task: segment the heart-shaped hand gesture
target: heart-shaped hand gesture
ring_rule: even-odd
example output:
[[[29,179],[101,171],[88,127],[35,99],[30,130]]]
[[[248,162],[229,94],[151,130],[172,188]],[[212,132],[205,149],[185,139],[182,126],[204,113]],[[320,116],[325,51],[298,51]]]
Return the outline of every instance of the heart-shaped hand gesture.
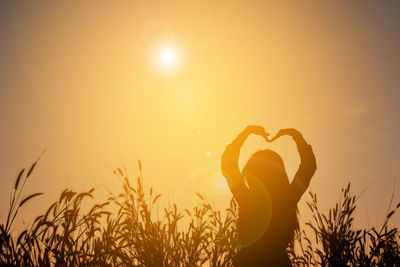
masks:
[[[264,127],[255,125],[250,125],[246,127],[246,131],[249,133],[251,133],[262,136],[267,142],[272,142],[279,138],[280,137],[286,135],[288,135],[295,139],[302,137],[301,133],[297,130],[293,128],[288,128],[279,130],[279,131],[273,138],[269,139],[269,135],[271,135],[265,131]]]

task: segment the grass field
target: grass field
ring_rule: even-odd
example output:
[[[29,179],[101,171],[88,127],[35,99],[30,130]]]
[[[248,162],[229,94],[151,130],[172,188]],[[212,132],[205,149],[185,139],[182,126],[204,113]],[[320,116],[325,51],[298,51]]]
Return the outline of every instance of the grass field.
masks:
[[[31,176],[38,161],[29,168],[21,170],[17,177],[11,197],[8,215],[0,226],[0,266],[7,266],[167,266],[232,266],[232,261],[239,249],[237,244],[236,225],[238,214],[238,206],[233,199],[225,211],[215,210],[202,195],[197,194],[199,204],[190,210],[181,210],[175,205],[164,208],[158,204],[162,196],[151,189],[144,189],[142,185],[142,169],[139,161],[139,177],[133,181],[125,175],[125,171],[119,168],[114,173],[120,179],[122,188],[120,193],[100,203],[88,206],[86,199],[93,198],[94,189],[80,193],[69,190],[61,192],[59,199],[50,206],[45,213],[38,216],[29,227],[17,234],[11,234],[15,220],[20,210],[27,202],[42,194],[36,193],[24,198],[21,197],[26,182]],[[321,211],[318,205],[317,194],[309,193],[308,206],[313,216],[311,221],[301,225],[288,249],[288,253],[294,266],[400,266],[400,235],[398,227],[389,227],[390,219],[400,206],[400,203],[390,209],[382,226],[368,229],[354,229],[354,212],[356,208],[356,196],[352,194],[348,183],[335,206],[327,211]],[[307,237],[310,229],[313,234]]]

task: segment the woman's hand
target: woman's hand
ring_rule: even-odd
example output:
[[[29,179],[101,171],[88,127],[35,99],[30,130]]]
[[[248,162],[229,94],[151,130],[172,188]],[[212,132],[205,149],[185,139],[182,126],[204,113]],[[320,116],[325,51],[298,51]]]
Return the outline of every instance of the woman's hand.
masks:
[[[250,125],[246,127],[246,130],[247,132],[262,136],[265,140],[269,142],[268,138],[269,134],[268,132],[267,134],[264,128],[265,127],[254,125]]]
[[[251,125],[249,126],[248,126],[235,138],[229,146],[233,148],[241,148],[243,144],[250,134],[254,134],[262,136],[268,142],[269,142],[268,138],[269,134],[265,132],[264,128],[261,126]]]
[[[303,136],[302,135],[297,129],[291,128],[286,128],[288,129],[283,129],[279,130],[279,132],[268,142],[271,142],[284,135],[288,135],[295,139],[296,139]]]

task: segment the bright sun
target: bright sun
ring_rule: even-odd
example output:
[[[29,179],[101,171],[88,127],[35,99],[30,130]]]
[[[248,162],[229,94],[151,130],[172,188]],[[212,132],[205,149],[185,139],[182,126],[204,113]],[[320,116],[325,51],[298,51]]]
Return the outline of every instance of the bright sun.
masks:
[[[175,49],[167,47],[169,48],[161,48],[158,54],[158,60],[161,65],[166,68],[170,68],[174,67],[177,63],[178,59],[178,55]]]

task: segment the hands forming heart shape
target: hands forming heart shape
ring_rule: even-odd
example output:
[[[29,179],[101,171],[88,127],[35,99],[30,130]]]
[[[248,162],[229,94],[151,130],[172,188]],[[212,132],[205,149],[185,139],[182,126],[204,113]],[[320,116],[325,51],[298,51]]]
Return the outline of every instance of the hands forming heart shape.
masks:
[[[268,142],[272,142],[280,137],[284,135],[288,135],[294,138],[300,137],[302,136],[300,132],[297,130],[293,128],[282,129],[278,131],[278,132],[275,136],[270,139],[269,138],[270,134],[266,132],[264,128],[261,126],[251,125],[247,127],[247,130],[251,133],[262,136]]]

